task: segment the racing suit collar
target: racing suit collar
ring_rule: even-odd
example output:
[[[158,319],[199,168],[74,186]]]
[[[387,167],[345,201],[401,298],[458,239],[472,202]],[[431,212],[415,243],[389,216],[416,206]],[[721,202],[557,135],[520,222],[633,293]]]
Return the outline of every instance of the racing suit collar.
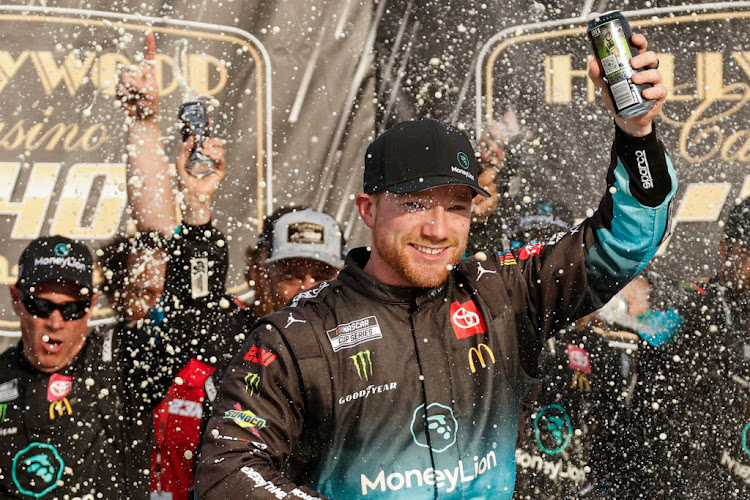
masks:
[[[431,288],[419,287],[399,287],[385,284],[368,274],[363,270],[370,257],[370,253],[364,246],[350,250],[346,258],[345,265],[337,278],[355,290],[366,291],[368,298],[385,303],[404,303],[420,305],[438,298],[442,298],[445,293],[446,285],[452,281],[452,273],[444,283],[439,286]]]

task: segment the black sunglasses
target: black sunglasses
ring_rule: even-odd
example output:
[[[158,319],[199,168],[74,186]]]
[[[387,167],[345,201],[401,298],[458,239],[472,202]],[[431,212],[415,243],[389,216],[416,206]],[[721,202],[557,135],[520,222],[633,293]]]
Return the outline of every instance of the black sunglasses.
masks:
[[[40,318],[48,318],[55,310],[59,310],[62,316],[65,321],[78,320],[85,316],[91,304],[90,300],[72,301],[60,303],[55,303],[45,299],[36,298],[31,295],[23,295],[22,302],[29,313]]]

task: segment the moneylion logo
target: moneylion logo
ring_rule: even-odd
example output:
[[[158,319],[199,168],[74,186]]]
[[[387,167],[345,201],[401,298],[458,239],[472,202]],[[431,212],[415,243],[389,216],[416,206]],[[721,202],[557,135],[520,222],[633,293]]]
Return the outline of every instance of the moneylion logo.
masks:
[[[462,151],[457,153],[457,160],[459,164],[462,168],[467,169],[470,167],[470,164],[468,156],[463,152]]]
[[[68,256],[70,252],[70,248],[68,244],[60,243],[55,246],[54,251],[55,255],[59,257],[64,257]]]
[[[259,386],[261,378],[259,374],[253,373],[248,373],[244,379],[246,385],[245,390],[250,393],[250,396],[252,396],[259,393]]]
[[[365,379],[369,380],[369,376],[373,374],[371,355],[372,354],[370,350],[361,351],[350,357],[353,361],[356,368],[360,380],[362,380],[364,375]]]
[[[480,343],[477,347],[473,347],[470,349],[468,354],[470,369],[472,373],[476,373],[475,358],[478,360],[482,368],[486,368],[487,366],[484,356],[482,352],[483,348],[486,353],[487,353],[493,364],[496,362],[495,357],[493,352],[491,348],[484,343]]]

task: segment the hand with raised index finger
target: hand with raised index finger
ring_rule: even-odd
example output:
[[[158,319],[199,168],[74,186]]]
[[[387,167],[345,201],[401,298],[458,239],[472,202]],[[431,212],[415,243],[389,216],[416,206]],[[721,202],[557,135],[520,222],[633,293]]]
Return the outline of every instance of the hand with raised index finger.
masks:
[[[154,70],[154,62],[156,54],[156,42],[154,32],[146,34],[146,46],[144,60],[140,65],[131,65],[119,74],[119,80],[117,88],[117,97],[128,115],[138,120],[158,118],[159,90]]]

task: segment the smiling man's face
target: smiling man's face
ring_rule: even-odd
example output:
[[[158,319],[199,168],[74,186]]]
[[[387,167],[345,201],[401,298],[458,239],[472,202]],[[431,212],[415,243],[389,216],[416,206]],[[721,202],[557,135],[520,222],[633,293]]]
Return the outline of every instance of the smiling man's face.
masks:
[[[361,194],[360,212],[365,222],[372,230],[372,251],[370,259],[364,270],[386,284],[400,286],[434,287],[440,285],[446,278],[449,272],[449,265],[456,265],[466,248],[469,233],[473,192],[470,187],[462,185],[448,185],[408,194],[396,194],[386,191],[373,195]]]
[[[22,301],[23,294],[16,286],[10,286],[14,310],[20,319],[24,355],[35,368],[43,372],[50,373],[58,371],[71,363],[85,344],[87,332],[87,324],[91,314],[91,307],[81,319],[65,320],[59,310],[55,310],[46,318],[31,314]],[[58,304],[88,300],[90,304],[94,302],[97,296],[80,296],[80,286],[70,282],[61,282],[50,281],[41,283],[35,287],[33,297]]]

